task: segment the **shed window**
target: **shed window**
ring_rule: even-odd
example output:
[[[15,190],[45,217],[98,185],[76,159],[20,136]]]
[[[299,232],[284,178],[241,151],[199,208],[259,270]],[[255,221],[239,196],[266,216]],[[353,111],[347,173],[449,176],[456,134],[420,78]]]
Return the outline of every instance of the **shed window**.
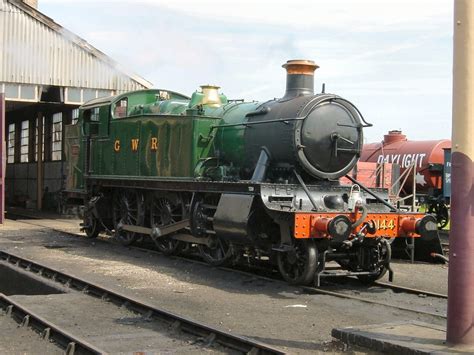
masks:
[[[82,92],[81,89],[77,88],[67,88],[67,102],[81,103],[82,102],[81,97]]]
[[[21,99],[30,100],[36,100],[37,98],[36,91],[36,87],[31,85],[21,85]]]
[[[83,89],[83,102],[87,102],[96,98],[96,90],[88,89]]]
[[[77,124],[79,116],[79,109],[76,109],[72,110],[72,122],[71,122],[73,125]]]
[[[15,145],[15,124],[13,123],[8,126],[8,139],[7,158],[7,162],[10,163],[14,163]]]
[[[98,98],[112,96],[113,94],[113,92],[108,90],[97,90],[97,96]]]
[[[19,85],[17,84],[5,84],[5,97],[11,99],[18,99],[19,97]]]
[[[52,121],[52,139],[51,160],[53,161],[57,161],[62,159],[62,113],[53,114]]]
[[[22,121],[21,126],[20,147],[20,162],[24,163],[29,161],[29,122],[29,120]]]
[[[37,161],[38,143],[38,118],[36,119],[35,128],[35,144],[34,161]],[[42,120],[42,128],[43,126],[42,135],[42,161],[44,161],[44,157],[45,137],[45,119],[43,115]]]

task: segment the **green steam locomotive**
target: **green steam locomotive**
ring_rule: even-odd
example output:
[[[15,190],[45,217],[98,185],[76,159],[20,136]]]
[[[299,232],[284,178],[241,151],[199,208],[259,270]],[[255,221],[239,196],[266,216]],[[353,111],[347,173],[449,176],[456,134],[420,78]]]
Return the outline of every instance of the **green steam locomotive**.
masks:
[[[230,100],[215,86],[205,85],[190,97],[168,90],[142,90],[90,101],[81,107],[78,123],[66,127],[67,193],[69,198],[85,206],[83,227],[88,237],[95,237],[102,231],[107,231],[123,244],[130,244],[144,238],[151,238],[163,253],[170,254],[197,250],[204,260],[214,265],[242,260],[277,265],[284,279],[297,284],[319,283],[321,277],[353,274],[366,283],[381,278],[390,267],[391,249],[390,240],[414,237],[420,245],[431,239],[437,223],[432,216],[399,211],[388,203],[385,191],[371,191],[355,181],[351,186],[341,185],[338,179],[348,173],[358,161],[362,146],[363,128],[369,126],[353,104],[339,96],[325,93],[314,94],[314,72],[318,65],[309,60],[292,60],[283,65],[287,72],[287,85],[284,97],[263,102]],[[339,265],[340,271],[325,270],[328,261]],[[434,251],[417,248],[421,254]]]

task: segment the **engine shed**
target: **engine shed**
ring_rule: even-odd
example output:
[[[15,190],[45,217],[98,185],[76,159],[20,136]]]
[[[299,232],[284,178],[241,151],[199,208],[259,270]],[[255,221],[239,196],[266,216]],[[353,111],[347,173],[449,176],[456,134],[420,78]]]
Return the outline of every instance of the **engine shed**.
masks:
[[[78,107],[83,103],[92,99],[114,95],[129,91],[150,88],[152,84],[140,77],[130,73],[109,57],[38,10],[36,0],[0,0],[0,91],[4,97],[5,120],[4,125],[5,143],[4,154],[6,166],[5,175],[5,200],[7,205],[40,209],[61,210],[62,205],[59,193],[64,186],[65,169],[64,158],[64,126],[76,122],[78,115]]]

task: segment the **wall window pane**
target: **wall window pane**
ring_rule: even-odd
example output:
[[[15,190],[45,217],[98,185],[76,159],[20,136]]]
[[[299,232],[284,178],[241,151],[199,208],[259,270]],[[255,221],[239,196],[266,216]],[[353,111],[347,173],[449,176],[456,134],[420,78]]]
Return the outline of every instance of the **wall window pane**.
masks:
[[[112,91],[104,90],[97,90],[97,96],[98,98],[112,96]]]
[[[62,159],[62,113],[53,114],[52,129],[52,143],[51,156],[51,160],[56,161]]]
[[[15,143],[15,124],[13,123],[8,126],[8,138],[7,157],[7,162],[10,163],[14,163]]]
[[[14,99],[19,98],[19,85],[17,84],[5,84],[5,94],[6,98]]]
[[[22,85],[21,88],[21,98],[27,100],[35,100],[36,98],[36,87],[31,85]]]
[[[28,162],[29,160],[29,121],[27,120],[21,122],[21,126],[20,147],[20,162]]]
[[[73,110],[72,111],[72,122],[70,123],[74,124],[72,125],[77,124],[79,116],[79,109],[75,109]]]
[[[67,102],[70,102],[81,103],[81,89],[77,88],[67,88]]]
[[[35,130],[35,148],[34,161],[37,161],[38,143],[38,118],[36,119]],[[45,136],[45,118],[43,115],[42,120],[43,129],[42,132],[42,161],[44,161],[44,156]]]
[[[83,102],[87,102],[91,100],[96,98],[96,90],[90,89],[83,89]]]

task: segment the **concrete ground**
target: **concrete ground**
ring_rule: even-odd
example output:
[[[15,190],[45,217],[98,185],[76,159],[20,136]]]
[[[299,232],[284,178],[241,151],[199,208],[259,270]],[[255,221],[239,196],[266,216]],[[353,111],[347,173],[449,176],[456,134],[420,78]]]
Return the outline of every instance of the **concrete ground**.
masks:
[[[445,326],[445,322],[442,318],[423,315],[401,310],[323,295],[304,294],[299,287],[293,287],[277,281],[267,281],[254,277],[212,268],[187,261],[139,251],[108,243],[69,236],[47,229],[51,227],[78,230],[77,220],[38,220],[21,222],[8,220],[4,227],[0,227],[0,249],[8,251],[100,284],[126,294],[140,298],[170,311],[280,347],[290,353],[341,352],[345,351],[344,344],[332,341],[331,330],[335,328],[414,320]],[[396,284],[424,289],[435,292],[446,293],[447,270],[444,266],[425,264],[412,265],[404,262],[394,264]],[[425,299],[412,294],[410,302],[414,308],[420,307],[446,313],[446,302],[442,301],[433,306]],[[383,295],[386,302],[398,302],[399,296],[389,291],[391,295]],[[348,352],[356,353],[362,350],[349,349]],[[34,223],[45,227],[32,226],[28,223]]]
[[[333,330],[333,336],[347,343],[354,344],[358,344],[371,349],[393,354],[421,355],[422,354],[432,355],[439,354],[453,354],[474,354],[474,346],[464,345],[458,345],[454,346],[446,343],[446,332],[445,328],[430,324],[418,322],[403,322],[401,323],[394,323],[382,324],[358,327],[351,327]]]

